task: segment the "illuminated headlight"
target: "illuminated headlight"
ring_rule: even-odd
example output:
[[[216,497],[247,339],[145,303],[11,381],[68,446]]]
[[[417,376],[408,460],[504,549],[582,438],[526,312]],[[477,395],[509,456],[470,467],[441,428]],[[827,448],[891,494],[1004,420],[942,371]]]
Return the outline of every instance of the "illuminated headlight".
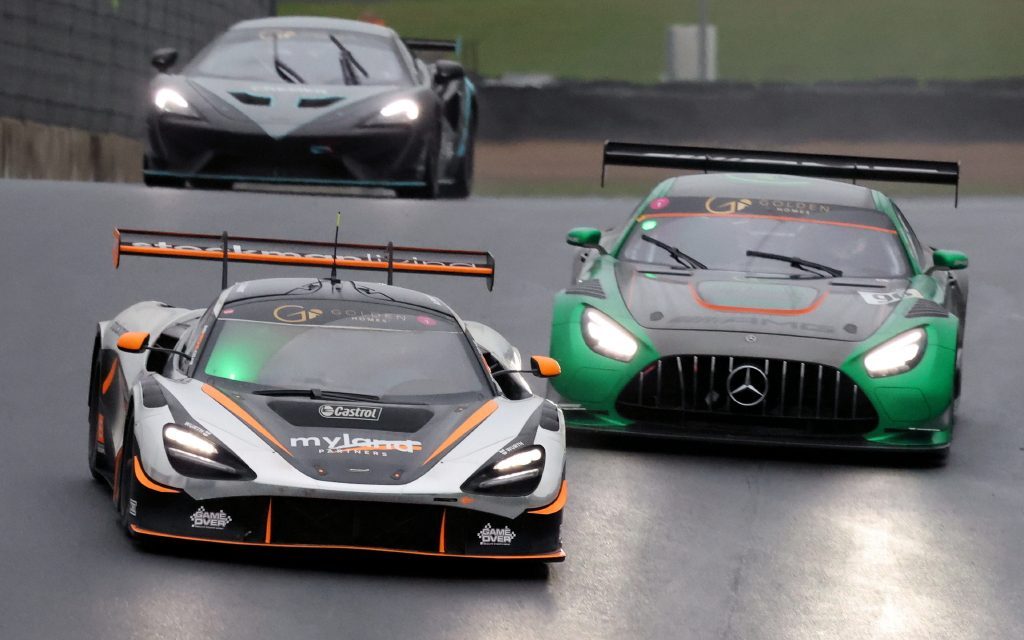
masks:
[[[416,121],[420,115],[420,108],[417,102],[411,99],[403,98],[391,102],[383,107],[378,113],[370,122],[370,124],[395,124],[410,123]]]
[[[189,423],[185,425],[169,424],[165,426],[163,432],[165,450],[172,467],[178,472],[188,477],[218,479],[251,480],[256,476],[237,456],[221,443],[209,432],[195,425]]]
[[[923,328],[916,328],[899,335],[871,350],[864,359],[864,365],[870,377],[883,377],[905,372],[910,370],[918,364],[923,356],[927,343],[927,335]]]
[[[638,344],[635,338],[620,325],[605,314],[592,307],[587,307],[584,311],[582,317],[582,331],[585,341],[590,348],[596,352],[607,357],[624,362],[631,361],[638,349]]]
[[[191,117],[198,117],[198,115],[185,98],[177,90],[167,87],[158,90],[154,96],[154,104],[162,112]]]
[[[540,481],[544,466],[544,448],[539,446],[532,446],[509,455],[490,460],[463,485],[462,490],[471,492],[521,496],[530,494],[535,490]]]

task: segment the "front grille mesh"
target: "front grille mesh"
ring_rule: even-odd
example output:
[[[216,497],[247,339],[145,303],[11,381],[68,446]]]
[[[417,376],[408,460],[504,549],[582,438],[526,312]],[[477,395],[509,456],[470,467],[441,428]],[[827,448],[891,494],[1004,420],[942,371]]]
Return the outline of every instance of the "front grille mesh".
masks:
[[[628,419],[664,425],[683,432],[692,430],[737,431],[744,433],[783,433],[810,436],[849,436],[862,434],[876,428],[878,417],[873,405],[852,380],[838,369],[821,364],[790,360],[702,355],[676,355],[661,358],[636,375],[620,393],[616,407],[620,414]],[[749,380],[757,390],[734,393],[747,381],[748,371],[751,375]]]

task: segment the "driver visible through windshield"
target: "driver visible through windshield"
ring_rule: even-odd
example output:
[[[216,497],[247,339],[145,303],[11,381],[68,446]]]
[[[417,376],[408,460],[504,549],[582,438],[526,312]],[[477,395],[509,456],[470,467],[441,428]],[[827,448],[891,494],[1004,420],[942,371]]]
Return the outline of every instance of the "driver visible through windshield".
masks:
[[[304,388],[374,397],[383,402],[461,402],[492,395],[485,379],[479,359],[460,327],[450,317],[400,305],[334,300],[282,299],[243,301],[223,309],[197,366],[197,375],[219,383],[235,382],[245,391]]]

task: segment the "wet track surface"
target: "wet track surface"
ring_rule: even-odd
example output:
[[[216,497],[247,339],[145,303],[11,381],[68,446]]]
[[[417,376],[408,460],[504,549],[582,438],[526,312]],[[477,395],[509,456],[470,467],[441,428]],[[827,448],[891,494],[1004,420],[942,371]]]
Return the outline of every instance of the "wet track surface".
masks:
[[[107,489],[90,479],[86,466],[86,389],[94,323],[141,299],[156,299],[179,305],[206,306],[218,292],[218,265],[127,258],[115,272],[110,259],[112,226],[316,239],[329,237],[337,209],[343,210],[342,236],[350,240],[490,249],[498,262],[493,294],[480,281],[406,276],[395,281],[442,296],[463,315],[492,325],[528,353],[546,353],[551,295],[567,284],[571,252],[563,242],[565,230],[578,225],[608,226],[626,216],[632,201],[584,199],[540,200],[484,199],[431,203],[326,196],[150,190],[140,186],[0,181],[0,336],[0,404],[4,445],[0,453],[0,638],[234,638],[335,637],[476,638],[646,637],[715,638],[1024,638],[1024,437],[1021,432],[1024,295],[1019,244],[1024,231],[1021,199],[966,199],[953,211],[951,199],[903,200],[903,208],[927,243],[966,250],[971,258],[971,312],[966,341],[965,390],[953,452],[945,469],[905,468],[891,459],[572,438],[569,465],[570,497],[563,534],[568,561],[550,568],[386,558],[351,554],[275,555],[188,549],[155,552],[136,548],[118,529]],[[281,273],[271,267],[233,266],[232,281]]]

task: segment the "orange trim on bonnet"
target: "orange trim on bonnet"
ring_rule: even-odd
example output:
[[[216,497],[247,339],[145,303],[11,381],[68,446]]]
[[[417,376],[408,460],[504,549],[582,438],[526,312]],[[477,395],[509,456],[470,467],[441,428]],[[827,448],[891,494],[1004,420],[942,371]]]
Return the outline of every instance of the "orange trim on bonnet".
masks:
[[[119,359],[115,357],[111,365],[110,371],[109,371],[102,384],[101,389],[102,394],[105,395],[111,386],[116,375]]]
[[[229,397],[211,385],[207,384],[203,384],[202,391],[212,398],[233,414],[248,426],[261,435],[274,445],[289,456],[295,455],[282,444],[257,420]]]
[[[787,316],[796,316],[808,314],[818,308],[828,296],[828,291],[823,291],[810,306],[800,309],[782,309],[760,308],[744,307],[712,304],[702,299],[694,286],[691,284],[689,288],[695,301],[703,307],[711,310],[723,312],[757,314]]]
[[[528,511],[530,514],[545,515],[556,513],[562,509],[563,509],[567,501],[567,481],[563,479],[560,490],[556,498],[552,503],[545,507],[535,510]]]
[[[441,444],[423,463],[425,465],[453,445],[460,439],[471,431],[497,410],[498,406],[497,402],[492,399],[484,403],[445,439]]]
[[[135,477],[143,486],[154,491],[164,493],[181,493],[180,489],[164,486],[150,479],[145,473],[141,466],[140,459],[137,455],[133,459]]]
[[[133,524],[129,526],[134,533],[151,536],[195,542],[202,542],[254,547],[322,549],[337,550],[366,551],[419,556],[457,558],[470,558],[496,560],[564,560],[566,553],[562,550],[548,553],[521,555],[482,555],[456,554],[396,549],[380,547],[367,547],[348,545],[331,545],[246,542],[229,540],[220,540],[164,533],[145,529]]]
[[[893,234],[898,232],[894,229],[887,229],[883,227],[836,221],[812,219],[788,216],[784,216],[753,214],[741,214],[731,213],[725,214],[703,213],[654,213],[650,214],[643,214],[637,217],[638,222],[651,218],[674,217],[701,217],[724,218],[765,219],[780,221],[792,221],[855,228]]]

